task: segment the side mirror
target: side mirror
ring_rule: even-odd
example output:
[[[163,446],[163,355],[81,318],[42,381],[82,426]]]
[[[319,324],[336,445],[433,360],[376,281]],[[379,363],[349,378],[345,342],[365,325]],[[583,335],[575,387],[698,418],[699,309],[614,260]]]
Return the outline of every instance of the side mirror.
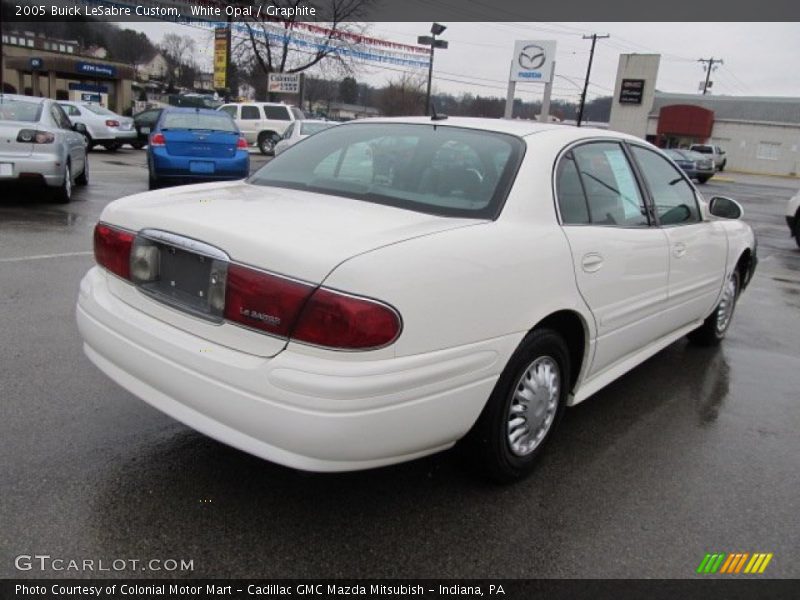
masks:
[[[714,196],[709,203],[709,213],[716,217],[728,219],[740,219],[744,213],[743,207],[737,202],[731,198],[720,196]]]
[[[82,123],[75,123],[72,127],[73,130],[79,133],[84,133],[87,131],[86,126]]]

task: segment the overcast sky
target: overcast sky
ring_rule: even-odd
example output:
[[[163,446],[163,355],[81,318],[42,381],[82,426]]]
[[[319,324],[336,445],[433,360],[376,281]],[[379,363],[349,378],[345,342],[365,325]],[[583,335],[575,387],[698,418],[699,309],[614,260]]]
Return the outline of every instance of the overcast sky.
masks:
[[[581,37],[594,32],[611,35],[610,39],[598,40],[589,90],[589,97],[611,95],[620,53],[657,53],[662,55],[657,84],[658,90],[696,94],[704,73],[698,58],[722,58],[725,62],[712,76],[714,94],[734,95],[800,96],[800,79],[796,67],[796,57],[800,56],[800,23],[481,23],[445,22],[449,29],[440,37],[449,41],[449,49],[437,52],[435,60],[434,90],[457,94],[464,92],[484,95],[505,96],[506,83],[515,40],[557,40],[555,97],[577,100],[585,75],[591,41]],[[190,27],[163,23],[130,23],[121,25],[144,31],[157,42],[168,31],[190,34],[197,40],[202,67],[210,70],[212,54],[210,33]],[[427,34],[428,23],[369,23],[368,34],[393,41],[414,44],[418,35]],[[365,64],[358,67],[356,79],[378,85],[399,76],[397,72]],[[534,99],[541,96],[541,84],[518,84],[517,98]]]

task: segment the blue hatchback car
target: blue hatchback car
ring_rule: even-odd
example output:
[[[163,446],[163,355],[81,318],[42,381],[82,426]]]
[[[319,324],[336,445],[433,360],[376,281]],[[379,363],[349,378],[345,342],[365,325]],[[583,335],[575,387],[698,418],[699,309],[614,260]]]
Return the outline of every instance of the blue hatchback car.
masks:
[[[156,189],[168,183],[180,183],[243,179],[249,175],[249,155],[246,142],[232,118],[226,113],[213,110],[196,108],[169,108],[164,110],[149,136],[147,155],[150,189]]]

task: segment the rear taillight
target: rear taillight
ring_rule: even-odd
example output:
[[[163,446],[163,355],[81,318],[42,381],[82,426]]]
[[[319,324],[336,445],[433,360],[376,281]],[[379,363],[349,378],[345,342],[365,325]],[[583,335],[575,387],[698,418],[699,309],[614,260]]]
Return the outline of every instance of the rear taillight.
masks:
[[[152,147],[160,147],[165,146],[166,141],[164,135],[161,133],[155,133],[150,135],[149,144]]]
[[[231,263],[228,270],[224,319],[282,337],[290,337],[296,341],[330,348],[348,350],[366,350],[384,346],[394,341],[401,332],[401,321],[397,311],[377,301],[361,298],[281,277]]]
[[[54,134],[50,132],[28,129],[23,129],[19,131],[16,141],[22,143],[45,144],[53,143],[55,139]]]
[[[106,120],[105,122],[106,126],[111,127],[119,127],[120,124],[119,121],[115,120]]]
[[[318,288],[306,305],[292,334],[292,339],[320,346],[350,350],[365,350],[385,346],[393,342],[399,335],[402,327],[399,315],[394,309],[377,301],[352,296],[323,288]]]
[[[99,222],[94,229],[94,251],[96,262],[100,265],[116,275],[130,281],[130,259],[131,249],[135,238],[134,234]]]
[[[245,137],[239,137],[238,141],[237,142],[237,148],[240,149],[247,149],[248,145],[247,141]]]
[[[288,337],[300,311],[314,288],[313,286],[238,265],[230,264],[228,270],[224,318],[228,320],[283,337]]]

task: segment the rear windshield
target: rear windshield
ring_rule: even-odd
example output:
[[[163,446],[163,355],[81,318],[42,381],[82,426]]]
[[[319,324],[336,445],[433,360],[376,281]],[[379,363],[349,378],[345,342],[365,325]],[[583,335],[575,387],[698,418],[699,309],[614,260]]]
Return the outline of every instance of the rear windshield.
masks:
[[[301,135],[311,135],[317,133],[329,128],[333,125],[330,123],[322,123],[302,122],[300,131]]]
[[[169,113],[165,114],[161,125],[161,129],[190,129],[209,130],[231,132],[237,132],[235,124],[229,115],[225,113],[219,112],[214,114],[202,113]]]
[[[710,146],[702,146],[696,145],[691,147],[691,150],[697,152],[704,154],[709,154],[713,153],[713,148]]]
[[[40,118],[43,104],[42,102],[30,102],[22,100],[0,98],[0,120],[27,122],[38,122]]]
[[[487,219],[497,217],[524,154],[524,142],[515,136],[448,126],[370,123],[332,127],[315,135],[307,142],[289,148],[259,170],[249,180],[252,184],[298,189],[341,196],[437,215]]]
[[[99,115],[109,116],[110,115],[116,116],[116,113],[104,107],[97,105],[84,105],[83,107],[92,112]]]

